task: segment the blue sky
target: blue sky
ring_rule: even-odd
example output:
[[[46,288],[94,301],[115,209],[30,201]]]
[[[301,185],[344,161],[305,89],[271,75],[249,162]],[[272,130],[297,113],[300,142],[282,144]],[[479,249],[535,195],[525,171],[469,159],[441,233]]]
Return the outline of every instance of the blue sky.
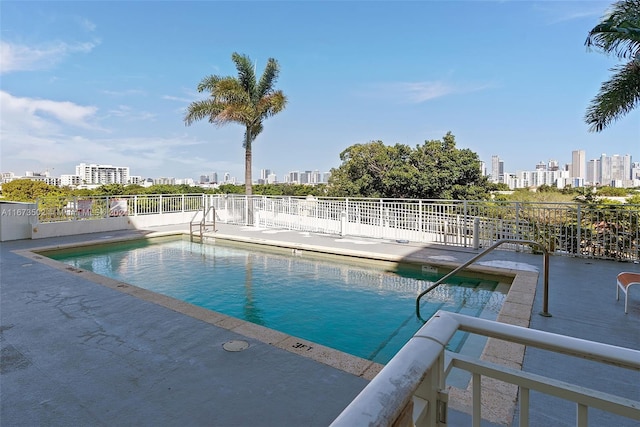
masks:
[[[638,108],[600,133],[590,133],[583,119],[586,108],[619,60],[585,48],[585,37],[612,3],[608,1],[560,1],[268,2],[175,2],[171,1],[63,2],[1,1],[0,171],[50,171],[54,176],[73,173],[80,162],[130,166],[133,176],[191,178],[216,171],[220,176],[226,172],[242,181],[244,174],[243,127],[233,124],[220,128],[203,121],[186,128],[183,119],[188,103],[201,98],[195,87],[207,74],[236,75],[230,56],[234,51],[251,56],[260,74],[268,57],[277,58],[282,69],[277,85],[288,97],[287,109],[266,121],[253,149],[253,179],[265,168],[273,170],[279,179],[290,170],[329,170],[340,165],[339,153],[351,145],[376,140],[413,146],[454,133],[458,147],[474,150],[488,165],[493,154],[503,158],[506,171],[533,170],[537,162],[554,159],[563,164],[571,161],[571,150],[586,149],[587,159],[616,154],[630,154],[640,162],[640,112]]]

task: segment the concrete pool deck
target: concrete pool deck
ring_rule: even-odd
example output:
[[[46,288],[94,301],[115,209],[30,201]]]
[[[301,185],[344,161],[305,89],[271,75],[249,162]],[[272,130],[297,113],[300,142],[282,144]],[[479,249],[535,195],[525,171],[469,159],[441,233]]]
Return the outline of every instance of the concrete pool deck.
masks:
[[[112,239],[140,237],[150,232],[186,230],[187,226],[116,232],[27,241],[3,242],[0,253],[0,343],[2,350],[0,425],[209,425],[232,426],[257,425],[328,425],[365,386],[376,368],[349,365],[338,368],[255,338],[253,331],[219,326],[198,318],[199,313],[184,315],[185,306],[171,306],[105,286],[80,273],[37,262],[16,252],[46,246],[102,242]],[[550,264],[550,312],[554,317],[539,317],[542,306],[541,279],[530,312],[531,328],[538,329],[640,350],[640,296],[630,295],[629,314],[624,314],[623,301],[615,301],[615,275],[621,271],[640,271],[640,265],[552,256]],[[322,248],[335,253],[393,259],[423,259],[427,262],[461,264],[478,251],[286,231],[219,225],[216,237],[299,248]],[[606,367],[582,360],[529,349],[524,354],[523,369],[640,401],[640,373]],[[571,403],[532,394],[530,425],[575,425],[575,410]],[[497,250],[479,261],[487,266],[518,270],[541,269],[542,256]],[[593,410],[595,425],[636,425],[634,420],[613,418]],[[247,341],[249,346],[245,351],[229,352],[221,348],[226,342]],[[302,345],[297,351],[308,352]]]

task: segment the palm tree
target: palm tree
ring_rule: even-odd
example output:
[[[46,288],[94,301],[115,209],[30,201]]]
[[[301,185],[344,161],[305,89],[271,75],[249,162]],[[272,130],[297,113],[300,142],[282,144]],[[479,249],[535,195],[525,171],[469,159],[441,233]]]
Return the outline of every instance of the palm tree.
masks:
[[[279,64],[274,58],[269,58],[260,80],[256,82],[255,68],[248,56],[233,53],[232,58],[238,72],[238,77],[212,75],[204,78],[197,87],[198,92],[210,92],[210,97],[203,100],[192,102],[184,119],[187,126],[201,119],[208,118],[209,122],[221,126],[231,122],[237,123],[245,126],[243,146],[245,150],[245,194],[252,195],[252,144],[263,129],[263,120],[276,114],[285,108],[287,100],[282,91],[273,89],[279,73]]]
[[[586,47],[594,47],[608,54],[613,53],[620,59],[630,59],[627,63],[619,65],[610,70],[614,73],[610,80],[603,83],[598,94],[592,101],[586,112],[585,119],[586,123],[590,125],[589,131],[600,132],[611,123],[629,112],[640,103],[640,0],[622,0],[614,4],[610,13],[604,17],[602,21],[590,31],[585,43]]]

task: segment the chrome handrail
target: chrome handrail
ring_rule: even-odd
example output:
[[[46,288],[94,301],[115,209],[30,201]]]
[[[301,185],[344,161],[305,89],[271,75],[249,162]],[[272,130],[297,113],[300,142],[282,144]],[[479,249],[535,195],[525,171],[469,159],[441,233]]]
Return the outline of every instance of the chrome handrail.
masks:
[[[213,219],[212,223],[214,232],[216,231],[216,212],[214,206],[209,206],[205,212],[204,206],[202,211],[203,215],[202,219],[198,222],[199,228],[200,239],[202,242],[203,236],[203,230],[206,225],[206,220],[207,216],[212,209],[213,211]],[[190,222],[190,235],[193,239],[193,226],[196,222],[195,221],[196,217],[200,214],[199,210],[192,218]]]
[[[416,313],[418,318],[424,322],[427,321],[420,316],[420,301],[423,296],[431,291],[441,284],[446,280],[484,256],[499,246],[505,243],[510,243],[525,244],[538,247],[542,249],[544,254],[543,265],[544,285],[543,310],[539,314],[546,317],[550,317],[552,316],[548,311],[548,296],[549,260],[549,250],[538,242],[530,240],[508,239],[503,239],[498,241],[483,251],[441,278],[428,288],[419,294],[416,300]]]

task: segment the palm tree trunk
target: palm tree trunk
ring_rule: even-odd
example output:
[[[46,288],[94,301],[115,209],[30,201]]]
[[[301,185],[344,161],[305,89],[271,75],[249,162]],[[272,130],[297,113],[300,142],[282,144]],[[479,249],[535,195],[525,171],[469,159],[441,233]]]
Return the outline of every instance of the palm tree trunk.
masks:
[[[245,146],[245,194],[248,196],[252,195],[252,152],[251,145],[250,143]]]
[[[254,221],[253,209],[252,190],[252,138],[248,127],[246,132],[245,149],[245,194],[247,197],[246,204],[247,202],[247,225],[253,225]]]

